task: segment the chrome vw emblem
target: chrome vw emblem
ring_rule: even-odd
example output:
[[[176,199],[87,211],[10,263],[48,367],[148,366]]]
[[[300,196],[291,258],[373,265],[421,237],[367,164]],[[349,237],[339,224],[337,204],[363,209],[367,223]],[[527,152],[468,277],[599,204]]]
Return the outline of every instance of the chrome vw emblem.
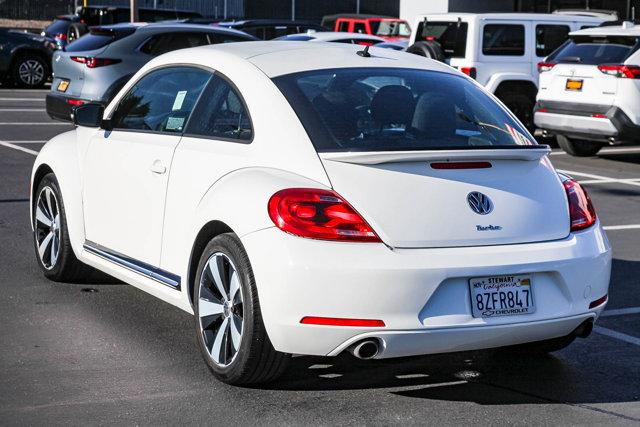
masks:
[[[481,215],[485,215],[490,213],[493,208],[493,204],[489,197],[482,193],[473,191],[467,195],[467,201],[471,209],[476,213]]]

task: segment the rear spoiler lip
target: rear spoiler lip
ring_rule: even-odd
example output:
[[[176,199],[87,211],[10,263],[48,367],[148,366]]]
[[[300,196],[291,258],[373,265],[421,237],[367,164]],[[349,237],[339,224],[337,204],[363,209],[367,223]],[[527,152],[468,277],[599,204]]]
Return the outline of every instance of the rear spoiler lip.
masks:
[[[462,150],[436,150],[414,151],[386,151],[364,152],[332,152],[318,153],[321,159],[331,161],[367,165],[371,165],[387,163],[422,161],[438,161],[442,162],[453,161],[498,160],[511,160],[536,161],[549,154],[552,150],[547,146],[540,146],[540,147],[521,149],[484,149]]]

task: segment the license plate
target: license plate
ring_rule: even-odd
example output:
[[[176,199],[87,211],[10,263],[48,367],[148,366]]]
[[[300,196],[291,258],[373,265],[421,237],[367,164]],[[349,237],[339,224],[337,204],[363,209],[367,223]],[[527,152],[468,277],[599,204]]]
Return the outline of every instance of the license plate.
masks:
[[[533,296],[531,275],[507,275],[505,276],[498,276],[475,278],[469,280],[472,310],[473,317],[482,318],[501,316],[529,314],[535,312],[535,308]]]
[[[573,91],[581,91],[582,89],[583,84],[583,80],[567,79],[565,87],[566,90]]]
[[[65,80],[61,80],[63,81],[60,81],[57,87],[57,90],[61,92],[65,92],[67,89],[69,85],[69,81]]]

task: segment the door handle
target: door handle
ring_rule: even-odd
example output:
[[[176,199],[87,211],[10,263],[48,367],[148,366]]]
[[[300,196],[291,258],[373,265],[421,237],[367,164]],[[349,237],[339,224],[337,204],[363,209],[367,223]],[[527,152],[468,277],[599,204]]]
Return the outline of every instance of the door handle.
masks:
[[[150,172],[157,174],[163,174],[166,172],[166,168],[160,160],[155,160],[152,164],[150,168]]]

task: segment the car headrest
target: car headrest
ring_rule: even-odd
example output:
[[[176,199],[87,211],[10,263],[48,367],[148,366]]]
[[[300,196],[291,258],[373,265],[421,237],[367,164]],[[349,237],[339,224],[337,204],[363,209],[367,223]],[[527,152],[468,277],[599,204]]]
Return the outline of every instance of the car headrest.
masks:
[[[418,99],[411,124],[411,127],[421,132],[428,133],[432,136],[437,136],[441,137],[445,136],[454,137],[457,125],[457,116],[455,104],[451,98],[442,93],[424,92]]]
[[[374,120],[382,125],[389,124],[403,124],[408,125],[412,120],[414,108],[414,101],[412,93],[407,87],[399,85],[390,85],[382,87],[377,91],[372,100],[370,106],[371,115]]]

